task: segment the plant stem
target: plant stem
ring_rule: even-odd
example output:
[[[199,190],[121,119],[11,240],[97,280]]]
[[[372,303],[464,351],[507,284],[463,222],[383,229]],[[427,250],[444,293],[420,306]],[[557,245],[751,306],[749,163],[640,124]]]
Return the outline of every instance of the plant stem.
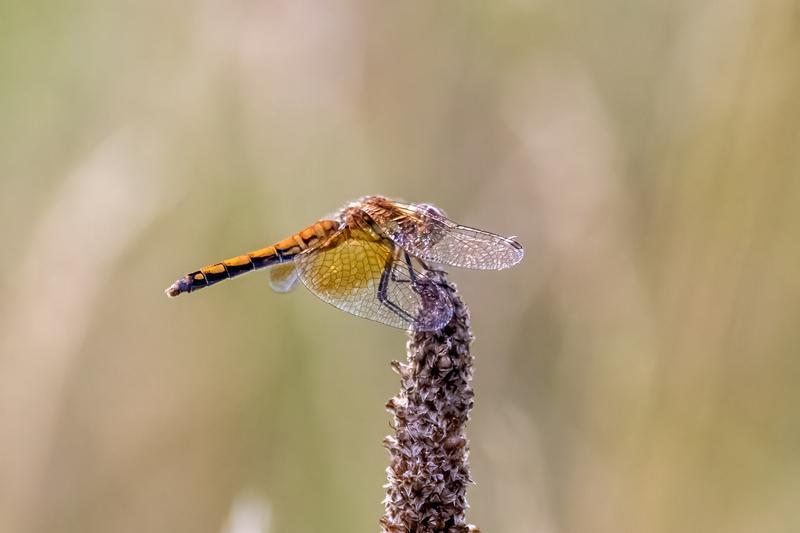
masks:
[[[450,297],[454,310],[452,319],[442,330],[434,332],[410,332],[407,347],[407,363],[393,361],[392,367],[401,377],[401,391],[387,403],[387,410],[393,414],[394,435],[387,436],[383,441],[390,454],[390,464],[387,470],[385,513],[380,522],[383,533],[455,533],[478,532],[477,528],[466,523],[466,487],[472,483],[469,469],[466,427],[474,396],[471,384],[473,358],[470,353],[471,335],[468,310],[443,272],[434,271],[429,275]]]

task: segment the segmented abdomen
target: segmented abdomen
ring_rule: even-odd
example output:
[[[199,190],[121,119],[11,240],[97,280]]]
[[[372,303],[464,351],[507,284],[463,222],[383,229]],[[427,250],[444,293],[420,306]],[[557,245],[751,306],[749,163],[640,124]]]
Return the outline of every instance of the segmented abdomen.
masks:
[[[166,291],[169,296],[173,297],[185,292],[191,292],[240,275],[251,271],[260,269],[291,260],[298,254],[307,249],[316,245],[321,240],[329,236],[339,228],[339,222],[332,220],[321,220],[291,236],[284,239],[273,245],[238,256],[205,266],[198,270],[190,273],[178,280],[171,286]]]

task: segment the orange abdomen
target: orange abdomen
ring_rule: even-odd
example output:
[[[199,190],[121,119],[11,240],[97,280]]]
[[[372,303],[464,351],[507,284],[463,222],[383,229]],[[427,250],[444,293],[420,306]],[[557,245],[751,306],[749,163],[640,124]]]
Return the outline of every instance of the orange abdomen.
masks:
[[[179,279],[166,291],[169,296],[173,297],[185,292],[192,292],[196,290],[242,274],[292,260],[296,255],[309,248],[316,245],[321,240],[329,236],[339,228],[339,222],[332,220],[320,220],[307,228],[270,246],[208,265]]]

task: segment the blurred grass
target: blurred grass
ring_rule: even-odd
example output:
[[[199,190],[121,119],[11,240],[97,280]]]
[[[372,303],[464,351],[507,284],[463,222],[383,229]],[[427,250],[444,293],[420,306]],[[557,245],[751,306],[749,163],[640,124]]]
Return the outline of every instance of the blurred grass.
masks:
[[[0,3],[0,210],[3,294],[0,341],[0,531],[219,531],[239,495],[256,493],[267,502],[272,531],[376,531],[387,459],[379,441],[390,430],[383,404],[398,388],[388,362],[403,355],[404,334],[341,314],[308,294],[275,295],[258,274],[176,302],[161,293],[175,277],[202,264],[274,241],[363,194],[376,193],[439,204],[458,222],[518,236],[528,252],[523,265],[505,273],[452,272],[474,316],[477,402],[470,431],[474,477],[469,520],[487,531],[787,531],[798,529],[798,393],[800,218],[798,10],[791,1],[553,3],[518,0],[491,3],[243,2]]]

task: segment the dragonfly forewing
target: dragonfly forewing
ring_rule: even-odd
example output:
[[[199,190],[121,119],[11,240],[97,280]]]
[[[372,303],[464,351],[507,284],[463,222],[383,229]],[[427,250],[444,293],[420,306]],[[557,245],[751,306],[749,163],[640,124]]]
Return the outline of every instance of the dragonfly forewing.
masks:
[[[365,209],[382,231],[404,250],[410,254],[426,261],[463,268],[485,270],[499,270],[512,267],[521,261],[524,255],[523,247],[512,238],[457,224],[446,217],[438,210],[426,205],[413,205],[394,202],[387,204],[376,203]]]

